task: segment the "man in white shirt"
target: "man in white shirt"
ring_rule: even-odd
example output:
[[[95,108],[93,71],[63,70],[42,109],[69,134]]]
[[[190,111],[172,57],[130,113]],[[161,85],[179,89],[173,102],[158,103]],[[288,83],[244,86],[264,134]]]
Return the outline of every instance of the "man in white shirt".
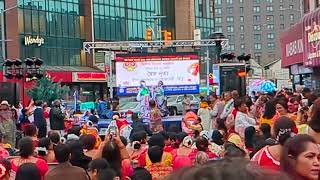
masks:
[[[256,127],[256,120],[248,115],[248,108],[245,102],[245,99],[243,98],[239,98],[235,100],[234,105],[234,106],[237,111],[237,113],[235,119],[235,130],[240,136],[240,137],[244,138],[244,133],[246,128],[251,126]]]
[[[225,92],[224,95],[224,99],[226,103],[225,104],[222,114],[220,116],[221,120],[222,119],[228,118],[226,117],[232,112],[234,105],[234,99],[233,99],[231,94],[228,90],[228,92]]]

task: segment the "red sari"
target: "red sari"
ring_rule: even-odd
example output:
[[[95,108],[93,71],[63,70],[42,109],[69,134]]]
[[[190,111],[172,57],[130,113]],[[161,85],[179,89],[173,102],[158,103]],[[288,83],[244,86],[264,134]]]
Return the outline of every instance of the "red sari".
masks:
[[[36,166],[39,171],[42,178],[43,180],[43,178],[47,172],[49,168],[48,169],[48,165],[45,160],[37,158],[37,161],[36,159],[35,164]],[[16,173],[18,169],[21,164],[18,167],[15,163],[15,159],[11,160],[11,163],[12,171]]]
[[[251,161],[256,162],[259,166],[273,170],[278,171],[280,171],[280,162],[275,159],[270,152],[269,147],[271,146],[266,146],[260,150],[252,157]]]

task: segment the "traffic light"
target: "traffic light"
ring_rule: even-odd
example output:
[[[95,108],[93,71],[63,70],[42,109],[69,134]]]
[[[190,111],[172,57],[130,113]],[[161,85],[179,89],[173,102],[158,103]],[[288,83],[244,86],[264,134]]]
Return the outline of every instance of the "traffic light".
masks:
[[[241,77],[245,77],[247,74],[248,73],[244,70],[238,70],[238,76]]]
[[[146,38],[145,36],[146,41],[152,41],[152,29],[151,28],[147,28],[146,31]]]
[[[251,54],[246,54],[248,55],[243,54],[239,56],[236,58],[240,61],[246,61],[246,62],[250,61],[251,57]]]
[[[234,53],[223,53],[225,54],[221,54],[220,57],[222,60],[226,60],[230,61],[234,59],[235,57]]]
[[[172,39],[172,33],[169,31],[165,31],[164,34],[164,40],[167,41],[173,40]]]

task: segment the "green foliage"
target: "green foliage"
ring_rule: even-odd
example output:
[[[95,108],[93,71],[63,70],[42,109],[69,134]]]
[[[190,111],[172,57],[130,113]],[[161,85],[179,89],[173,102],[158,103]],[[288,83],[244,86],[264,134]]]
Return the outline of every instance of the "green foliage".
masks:
[[[60,99],[64,97],[69,91],[69,87],[65,86],[61,86],[61,82],[56,83],[52,80],[46,77],[44,77],[37,81],[36,87],[35,85],[32,89],[31,89],[27,91],[28,96],[33,99],[37,100],[41,100],[45,102],[50,103],[56,99]]]

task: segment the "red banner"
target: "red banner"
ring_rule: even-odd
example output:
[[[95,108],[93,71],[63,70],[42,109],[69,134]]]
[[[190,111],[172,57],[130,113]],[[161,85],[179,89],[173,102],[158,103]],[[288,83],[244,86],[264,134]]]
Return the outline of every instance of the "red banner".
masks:
[[[303,39],[302,35],[303,31],[303,25],[301,21],[293,26],[289,29],[280,34],[280,40],[282,56],[282,67],[287,67],[291,65],[296,64],[303,63],[303,54],[304,50],[303,45]]]

